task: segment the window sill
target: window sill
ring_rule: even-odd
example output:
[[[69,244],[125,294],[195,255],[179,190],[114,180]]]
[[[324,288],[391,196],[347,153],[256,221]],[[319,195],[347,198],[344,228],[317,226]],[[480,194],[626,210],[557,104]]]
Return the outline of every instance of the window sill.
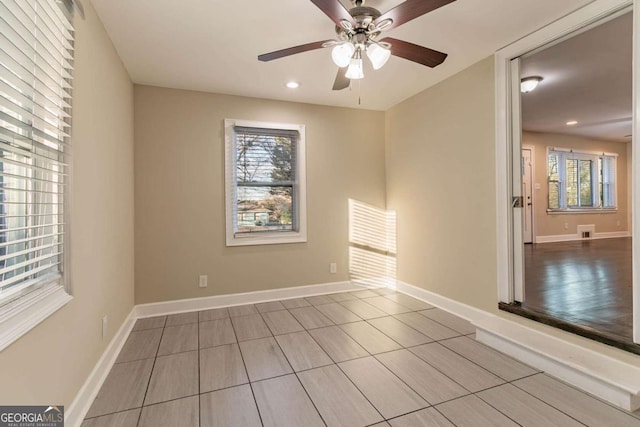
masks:
[[[578,214],[611,214],[618,213],[618,208],[600,209],[601,208],[591,209],[587,208],[585,209],[569,209],[555,210],[547,209],[547,214],[552,215],[557,215]]]
[[[281,232],[277,233],[265,233],[243,234],[227,236],[226,246],[243,246],[264,245],[279,244],[302,243],[307,242],[307,238],[306,233],[300,232]]]
[[[0,351],[3,350],[73,299],[64,289],[62,285],[56,284],[53,284],[34,291],[0,308]]]

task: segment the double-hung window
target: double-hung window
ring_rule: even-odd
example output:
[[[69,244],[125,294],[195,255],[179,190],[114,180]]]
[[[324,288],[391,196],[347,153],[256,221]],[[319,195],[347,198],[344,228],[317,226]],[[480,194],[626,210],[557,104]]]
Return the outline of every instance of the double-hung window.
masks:
[[[65,208],[68,176],[66,156],[69,150],[73,53],[72,5],[70,0],[1,0],[0,5],[0,350],[71,299],[66,291],[64,270],[66,246]]]
[[[573,211],[616,210],[616,167],[617,155],[605,153],[591,153],[568,149],[550,148],[548,152],[547,174],[548,182],[548,208],[550,212]]]
[[[305,145],[305,129],[303,125],[280,124],[226,119],[225,123],[226,155],[225,163],[226,177],[226,241],[228,246],[306,242]]]

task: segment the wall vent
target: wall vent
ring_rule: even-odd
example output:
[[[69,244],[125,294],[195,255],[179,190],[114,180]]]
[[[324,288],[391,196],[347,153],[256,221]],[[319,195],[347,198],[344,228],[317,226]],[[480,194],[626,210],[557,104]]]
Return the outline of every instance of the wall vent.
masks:
[[[595,224],[588,224],[586,225],[578,225],[577,228],[577,234],[579,238],[584,240],[593,238],[595,233]]]

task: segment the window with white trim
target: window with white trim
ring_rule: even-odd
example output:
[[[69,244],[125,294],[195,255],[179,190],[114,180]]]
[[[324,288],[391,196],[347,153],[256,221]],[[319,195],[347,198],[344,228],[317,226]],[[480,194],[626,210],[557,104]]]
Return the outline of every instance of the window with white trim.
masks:
[[[225,124],[225,135],[226,153],[225,160],[226,182],[226,242],[228,246],[271,244],[306,242],[305,131],[304,125],[281,124],[226,119]]]
[[[67,186],[67,160],[70,138],[73,47],[72,5],[70,0],[3,0],[0,5],[0,349],[33,326],[15,319],[21,317],[45,317],[69,300],[65,291],[64,266],[66,243],[65,207]],[[38,306],[43,300],[46,307],[35,314],[23,312]]]
[[[616,198],[616,172],[617,154],[583,152],[575,150],[558,148],[548,148],[547,172],[548,184],[548,211],[574,211],[613,210],[617,209]]]

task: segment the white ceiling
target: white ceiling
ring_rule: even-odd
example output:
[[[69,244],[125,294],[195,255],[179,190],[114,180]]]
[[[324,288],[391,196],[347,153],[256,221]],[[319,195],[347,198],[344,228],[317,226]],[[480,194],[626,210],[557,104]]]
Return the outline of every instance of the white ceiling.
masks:
[[[389,31],[388,35],[448,53],[446,62],[433,70],[395,56],[380,70],[365,69],[365,78],[352,86],[352,90],[331,91],[337,69],[331,61],[329,49],[321,49],[265,63],[256,60],[259,54],[316,41],[335,38],[334,25],[310,0],[91,0],[94,5],[134,83],[167,87],[336,106],[384,110],[485,58],[500,48],[568,13],[587,4],[593,0],[459,0]],[[398,4],[401,0],[369,0],[366,4],[384,12]],[[301,87],[295,91],[284,87],[285,82],[292,79],[301,82]],[[345,6],[351,7],[350,0],[341,0]],[[357,104],[359,90],[361,95],[361,105]]]
[[[579,135],[592,138],[622,142],[629,142],[632,129],[632,39],[633,25],[631,12],[521,59],[521,76],[543,76],[543,80],[535,91],[522,95],[522,110],[523,130]],[[567,126],[566,121],[579,121],[576,126]]]

